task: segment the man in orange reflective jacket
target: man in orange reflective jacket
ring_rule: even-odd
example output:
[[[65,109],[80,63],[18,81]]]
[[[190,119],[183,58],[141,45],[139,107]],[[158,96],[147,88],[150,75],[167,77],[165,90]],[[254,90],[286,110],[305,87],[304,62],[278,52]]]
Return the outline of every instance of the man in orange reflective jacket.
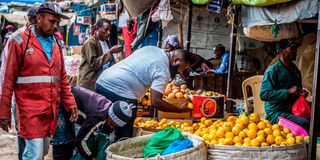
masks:
[[[70,121],[75,122],[78,116],[77,111],[76,104],[70,88],[64,66],[63,55],[59,43],[54,34],[57,30],[61,18],[68,18],[62,14],[60,6],[55,3],[44,3],[39,8],[37,12],[37,24],[14,36],[9,44],[9,51],[7,65],[5,72],[5,77],[3,81],[0,101],[0,127],[7,132],[11,122],[11,102],[13,91],[15,95],[17,106],[18,132],[19,136],[26,140],[26,145],[22,158],[24,160],[39,160],[43,159],[44,153],[44,145],[49,137],[54,133],[56,126],[58,115],[58,107],[61,100],[67,111],[71,111],[71,116]]]

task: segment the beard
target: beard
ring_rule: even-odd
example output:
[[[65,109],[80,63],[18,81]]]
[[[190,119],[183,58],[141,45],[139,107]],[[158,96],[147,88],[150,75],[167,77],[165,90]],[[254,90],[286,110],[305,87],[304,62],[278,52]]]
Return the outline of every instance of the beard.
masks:
[[[175,78],[176,74],[178,74],[178,69],[179,65],[172,65],[172,67],[171,65],[169,69],[170,71],[170,75],[171,79]]]

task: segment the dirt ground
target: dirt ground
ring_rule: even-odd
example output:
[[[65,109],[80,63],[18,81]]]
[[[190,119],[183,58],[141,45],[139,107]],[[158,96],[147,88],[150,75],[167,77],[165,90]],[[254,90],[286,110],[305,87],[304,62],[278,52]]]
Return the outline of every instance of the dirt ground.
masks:
[[[16,133],[11,129],[9,133],[6,132],[0,129],[0,160],[17,160],[18,158],[18,153],[17,140]],[[51,148],[50,146],[49,152],[45,158],[45,160],[52,160],[52,157]]]

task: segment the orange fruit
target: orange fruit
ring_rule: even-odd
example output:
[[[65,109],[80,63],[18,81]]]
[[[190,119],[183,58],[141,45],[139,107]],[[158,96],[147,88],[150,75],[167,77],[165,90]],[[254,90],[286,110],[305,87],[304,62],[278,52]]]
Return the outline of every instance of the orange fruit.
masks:
[[[240,130],[244,129],[244,125],[241,123],[236,123],[235,126],[236,127],[240,128]]]
[[[240,131],[239,133],[239,137],[244,138],[248,137],[247,136],[247,132],[245,131]]]
[[[284,138],[282,136],[278,136],[275,138],[275,142],[278,146],[279,145],[283,142],[284,142]]]
[[[240,143],[235,143],[235,146],[242,146],[242,144]]]
[[[262,144],[261,142],[261,147],[265,147],[269,146],[269,144],[265,142],[263,142]]]
[[[291,133],[290,129],[286,128],[284,128],[283,131],[286,135],[287,134]]]
[[[219,139],[218,143],[219,141],[219,145],[226,145],[225,140],[225,138],[220,138],[222,139]]]
[[[272,135],[273,133],[272,129],[270,128],[265,128],[264,131],[267,135]]]
[[[232,128],[232,133],[236,136],[238,136],[241,130],[239,127],[236,126]]]
[[[257,130],[259,130],[258,126],[254,123],[249,123],[248,125],[248,129],[251,130],[259,131]]]
[[[258,139],[261,143],[266,141],[263,135],[258,135],[256,139]]]
[[[251,129],[247,132],[247,136],[252,139],[256,138],[257,137],[257,133],[256,130]]]
[[[251,139],[247,137],[243,139],[243,143],[247,143],[250,144],[251,143]]]
[[[234,136],[232,132],[228,132],[225,134],[225,138],[228,138],[233,139],[234,137]]]
[[[219,143],[217,140],[211,140],[209,144],[214,144],[215,145]]]
[[[243,139],[241,137],[237,136],[235,136],[233,140],[233,141],[235,144],[238,143],[242,144],[243,143]]]
[[[224,130],[218,129],[216,133],[216,135],[218,138],[222,138],[226,135],[225,134]]]
[[[266,123],[262,121],[257,124],[259,125],[257,125],[260,130],[262,130],[266,128],[268,126],[265,124]]]
[[[209,134],[205,133],[205,135],[204,133],[202,137],[204,140],[208,140]]]
[[[251,122],[256,123],[258,123],[260,121],[260,117],[257,113],[253,113],[251,114],[250,114],[249,118]]]
[[[283,130],[280,128],[282,128],[280,124],[274,124],[272,127],[273,132],[275,130],[281,130],[279,131]]]
[[[235,116],[230,116],[227,118],[227,122],[231,122],[235,123],[237,119],[237,117]]]
[[[252,141],[251,139],[251,144],[250,142],[251,146],[256,147],[260,147],[261,146],[261,142],[257,139],[253,139]]]
[[[296,140],[296,144],[302,143],[304,140],[305,139],[301,136],[297,136],[295,138]]]
[[[194,109],[194,107],[193,103],[189,103],[188,102],[187,107],[192,110]],[[185,95],[184,98],[186,97]]]
[[[296,143],[296,141],[294,137],[290,137],[286,139],[286,144],[288,145],[292,145]]]
[[[252,145],[249,143],[245,143],[241,146],[250,147]]]
[[[263,130],[259,130],[257,134],[259,136],[260,135],[264,137],[268,136],[267,135],[265,131]]]
[[[217,138],[216,134],[214,133],[210,133],[208,137],[208,140],[216,140]]]
[[[198,123],[194,123],[193,125],[192,123],[193,130],[195,131],[199,129],[199,127]]]
[[[212,125],[212,120],[205,120],[204,123],[205,126],[208,127],[211,125]]]
[[[247,116],[243,116],[239,118],[239,120],[242,124],[246,126],[247,125],[249,124],[249,118]]]
[[[281,136],[281,134],[280,130],[276,129],[278,130],[274,130],[273,133],[273,135],[274,137]]]
[[[295,136],[291,133],[290,133],[286,135],[286,138],[293,137]]]
[[[226,138],[225,140],[225,144],[228,145],[233,145],[234,143],[233,144],[233,139],[229,138]]]
[[[201,118],[201,123],[204,123],[205,120],[208,120],[204,117]]]

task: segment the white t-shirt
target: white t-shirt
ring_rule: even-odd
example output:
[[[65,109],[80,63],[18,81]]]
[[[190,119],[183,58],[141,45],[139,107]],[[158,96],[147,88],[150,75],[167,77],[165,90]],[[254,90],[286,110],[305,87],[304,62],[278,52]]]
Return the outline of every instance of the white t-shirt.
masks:
[[[132,55],[109,68],[102,72],[97,81],[97,84],[122,97],[133,99],[139,99],[143,97],[148,89],[150,88],[159,92],[163,93],[168,82],[170,78],[169,63],[169,59],[167,54],[163,50],[153,46],[147,46],[135,51]]]
[[[100,44],[102,48],[103,54],[107,54],[105,53],[109,50],[109,46],[108,45],[105,41],[100,41],[99,39]]]

